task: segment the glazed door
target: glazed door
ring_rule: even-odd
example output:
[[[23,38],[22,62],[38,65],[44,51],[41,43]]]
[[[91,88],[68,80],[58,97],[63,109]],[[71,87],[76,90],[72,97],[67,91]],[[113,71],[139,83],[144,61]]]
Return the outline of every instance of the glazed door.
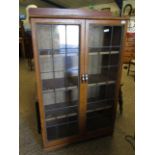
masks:
[[[33,44],[34,48],[36,69],[36,73],[38,88],[39,106],[40,106],[42,126],[44,143],[48,141],[59,140],[69,137],[77,135],[80,133],[80,127],[83,126],[80,119],[81,115],[81,107],[79,103],[83,101],[80,93],[81,85],[80,75],[84,72],[80,66],[84,63],[83,50],[83,40],[79,39],[84,35],[84,25],[82,20],[73,20],[61,19],[63,20],[55,19],[32,19]]]
[[[121,51],[122,45],[122,41],[123,29],[124,25],[121,24],[121,21],[91,21],[87,20],[86,24],[87,36],[87,58],[86,62],[87,64],[85,69],[87,82],[87,98],[86,127],[87,131],[91,131],[102,128],[111,127],[113,126],[113,122],[115,107],[116,92],[118,81],[118,77],[120,66]]]

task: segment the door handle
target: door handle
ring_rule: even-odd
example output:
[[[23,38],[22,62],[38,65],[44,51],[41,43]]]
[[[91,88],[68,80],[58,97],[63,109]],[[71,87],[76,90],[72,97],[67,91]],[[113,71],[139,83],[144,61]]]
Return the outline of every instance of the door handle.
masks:
[[[86,81],[85,80],[85,74],[82,74],[81,79],[82,82]]]
[[[82,82],[87,82],[88,80],[88,74],[82,74],[81,79]]]
[[[85,74],[85,81],[88,81],[88,74]]]

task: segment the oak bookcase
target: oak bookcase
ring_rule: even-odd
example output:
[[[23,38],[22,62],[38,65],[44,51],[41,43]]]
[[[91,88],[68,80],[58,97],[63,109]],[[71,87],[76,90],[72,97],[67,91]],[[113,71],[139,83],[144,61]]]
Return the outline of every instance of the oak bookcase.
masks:
[[[77,9],[63,9],[41,8],[29,9],[32,33],[33,49],[34,53],[35,67],[40,116],[41,120],[41,129],[44,149],[48,150],[56,148],[75,142],[99,136],[111,135],[114,130],[114,126],[117,103],[117,99],[120,82],[121,72],[122,58],[125,34],[127,27],[127,18],[116,17],[112,17],[110,13],[99,11],[93,11]]]

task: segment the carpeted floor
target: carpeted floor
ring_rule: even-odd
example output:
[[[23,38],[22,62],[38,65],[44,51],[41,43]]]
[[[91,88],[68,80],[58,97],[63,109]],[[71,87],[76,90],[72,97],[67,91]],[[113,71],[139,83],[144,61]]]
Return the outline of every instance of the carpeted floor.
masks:
[[[19,82],[20,86],[20,100],[19,98],[20,114],[20,155],[134,155],[134,151],[132,147],[125,139],[125,135],[134,135],[135,125],[135,88],[133,75],[132,71],[130,76],[127,76],[127,70],[123,69],[122,77],[122,81],[123,85],[122,88],[123,92],[124,110],[121,116],[118,111],[116,120],[115,129],[113,136],[99,138],[87,141],[69,145],[69,146],[50,152],[44,152],[42,148],[42,144],[41,135],[37,133],[36,119],[35,104],[36,96],[36,92],[35,73],[29,69],[26,60],[20,60],[20,66],[19,70],[20,80]]]

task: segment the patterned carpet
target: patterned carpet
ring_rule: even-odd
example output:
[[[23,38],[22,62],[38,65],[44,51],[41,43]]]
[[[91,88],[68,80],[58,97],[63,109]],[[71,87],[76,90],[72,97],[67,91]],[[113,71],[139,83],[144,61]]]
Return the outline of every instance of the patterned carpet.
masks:
[[[122,77],[122,81],[123,85],[122,88],[123,92],[124,110],[122,115],[120,115],[118,110],[117,116],[114,135],[108,137],[104,137],[74,144],[62,148],[51,152],[47,152],[43,151],[42,147],[42,143],[41,136],[37,131],[36,118],[35,105],[36,95],[36,91],[35,75],[34,71],[30,71],[27,64],[27,61],[23,60],[20,60],[20,98],[20,151],[20,155],[134,155],[134,151],[130,144],[125,140],[125,135],[134,135],[135,125],[135,101],[134,103],[135,97],[135,90],[133,74],[132,72],[130,76],[127,76],[127,70],[123,69]]]

